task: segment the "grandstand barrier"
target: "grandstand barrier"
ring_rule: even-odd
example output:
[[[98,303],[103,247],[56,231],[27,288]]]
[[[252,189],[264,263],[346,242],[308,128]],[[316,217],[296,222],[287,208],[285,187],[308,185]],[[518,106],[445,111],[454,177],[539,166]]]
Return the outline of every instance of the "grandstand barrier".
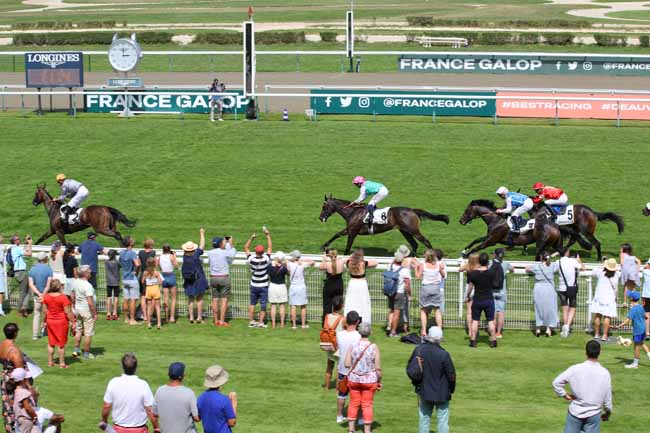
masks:
[[[525,267],[536,262],[512,261],[516,272],[507,275],[507,294],[506,329],[528,330],[534,328],[533,277],[525,274]],[[443,317],[445,326],[454,327],[463,327],[465,323],[465,306],[464,297],[466,289],[465,276],[457,270],[461,260],[445,260],[448,274],[444,287]],[[231,268],[232,291],[229,300],[228,318],[248,318],[249,290],[250,271],[245,261],[245,255],[239,252]],[[388,308],[387,298],[383,294],[383,281],[382,272],[390,263],[392,259],[379,257],[366,257],[380,262],[378,268],[368,270],[368,281],[371,298],[372,312],[372,321],[382,325],[386,323]],[[322,290],[324,275],[317,267],[322,260],[322,255],[303,254],[303,258],[316,260],[316,266],[305,269],[305,277],[308,293],[308,321],[319,323],[322,311]],[[589,306],[593,297],[594,287],[591,275],[594,265],[586,264],[588,270],[579,274],[578,306],[573,327],[574,331],[591,329],[591,316],[589,312]],[[104,266],[105,256],[100,256],[97,280],[98,287],[96,295],[98,311],[105,312],[106,300],[106,288]],[[409,302],[409,320],[411,327],[419,327],[419,312],[418,299],[421,281],[413,279],[413,300]],[[176,271],[179,286],[177,310],[179,315],[183,316],[187,314],[187,301],[182,288],[183,281],[180,271]],[[8,280],[9,293],[7,301],[12,308],[16,307],[19,295],[16,283],[5,275],[0,275]],[[50,246],[33,246],[33,252],[50,252]],[[209,318],[212,314],[208,302],[204,302],[205,309],[204,315]],[[183,251],[176,251],[179,262],[182,262]],[[204,268],[208,276],[207,258],[203,258]],[[619,289],[619,299],[622,300],[622,289]],[[349,277],[346,273],[344,277],[346,285]],[[205,296],[209,299],[209,290]],[[4,245],[5,249],[11,245]],[[158,256],[162,252],[157,250]]]

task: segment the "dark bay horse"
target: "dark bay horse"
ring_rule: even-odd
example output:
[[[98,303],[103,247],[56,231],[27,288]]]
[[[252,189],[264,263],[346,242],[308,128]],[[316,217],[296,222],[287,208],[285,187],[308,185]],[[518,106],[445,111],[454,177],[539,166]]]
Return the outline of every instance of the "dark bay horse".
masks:
[[[44,185],[37,185],[37,189],[32,203],[35,207],[43,203],[50,221],[50,229],[35,242],[39,244],[43,241],[56,234],[60,241],[65,245],[65,234],[71,234],[92,227],[97,233],[114,238],[123,246],[123,239],[119,231],[117,231],[117,223],[120,222],[124,224],[128,227],[135,227],[135,221],[129,220],[126,216],[116,209],[105,206],[94,205],[84,208],[79,217],[79,222],[70,226],[62,220],[60,214],[60,210],[62,203],[52,197],[47,191]]]
[[[390,207],[385,224],[375,224],[373,234],[383,233],[397,228],[410,245],[413,255],[418,247],[416,239],[422,243],[428,248],[432,248],[431,243],[420,233],[420,223],[422,218],[449,223],[448,215],[433,214],[423,210],[404,207]],[[320,217],[321,222],[326,222],[329,217],[335,213],[341,215],[346,222],[346,228],[338,232],[325,243],[321,248],[326,249],[333,241],[342,236],[348,236],[345,253],[349,255],[354,240],[357,235],[369,235],[367,224],[363,222],[366,212],[366,205],[351,205],[350,201],[335,198],[331,196],[325,196]]]
[[[563,232],[568,229],[574,232],[569,234],[569,241],[565,248],[570,248],[576,241],[584,248],[590,250],[591,246],[595,246],[599,262],[602,259],[601,248],[601,243],[594,235],[598,221],[612,221],[616,224],[619,235],[624,231],[624,221],[618,214],[611,212],[597,212],[585,205],[579,204],[573,205],[573,224],[560,226]],[[529,213],[533,217],[543,211],[547,216],[551,214],[547,205],[540,203],[534,206]],[[584,236],[589,242],[581,242],[580,235]]]
[[[524,246],[534,243],[536,244],[536,261],[540,258],[542,254],[548,247],[561,254],[564,250],[562,246],[562,235],[557,225],[549,222],[545,214],[540,213],[535,220],[535,228],[522,234],[510,234],[510,229],[505,218],[496,212],[496,205],[490,200],[474,200],[469,203],[459,221],[460,225],[466,225],[477,218],[481,218],[487,226],[487,235],[474,240],[464,248],[463,253],[465,257],[476,252],[497,244],[502,244],[510,246]],[[480,244],[468,251],[467,250],[477,244]]]

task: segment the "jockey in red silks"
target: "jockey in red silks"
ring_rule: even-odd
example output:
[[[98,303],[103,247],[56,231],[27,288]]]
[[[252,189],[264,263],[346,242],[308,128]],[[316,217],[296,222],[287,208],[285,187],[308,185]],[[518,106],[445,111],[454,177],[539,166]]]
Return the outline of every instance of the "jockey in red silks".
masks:
[[[532,189],[535,190],[538,195],[533,199],[534,203],[538,203],[542,201],[554,212],[551,206],[560,206],[565,207],[568,203],[568,197],[562,189],[544,185],[542,182],[538,182],[533,185]]]

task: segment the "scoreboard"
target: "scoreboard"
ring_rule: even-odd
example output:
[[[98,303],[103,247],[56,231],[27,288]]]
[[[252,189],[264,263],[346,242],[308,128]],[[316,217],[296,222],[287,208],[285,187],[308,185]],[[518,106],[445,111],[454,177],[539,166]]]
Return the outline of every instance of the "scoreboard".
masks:
[[[26,87],[31,88],[60,87],[83,87],[83,52],[36,52],[25,54]]]

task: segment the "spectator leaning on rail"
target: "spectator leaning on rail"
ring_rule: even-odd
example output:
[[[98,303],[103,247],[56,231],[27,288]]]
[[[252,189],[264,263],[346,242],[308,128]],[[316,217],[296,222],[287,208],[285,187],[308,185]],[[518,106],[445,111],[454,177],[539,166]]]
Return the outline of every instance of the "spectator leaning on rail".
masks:
[[[154,415],[153,409],[154,399],[148,383],[136,376],[137,364],[137,357],[132,353],[126,353],[121,359],[123,374],[110,380],[107,386],[103,401],[104,401],[101,415],[102,419],[100,428],[105,429],[110,413],[116,433],[148,433],[147,418],[151,421],[155,432],[160,432],[157,419]]]
[[[566,249],[563,257],[558,261],[553,263],[554,270],[560,275],[558,282],[558,294],[562,309],[562,326],[561,337],[566,338],[569,336],[572,323],[575,315],[577,304],[578,278],[578,272],[585,269],[585,265],[582,263],[578,254],[574,257],[570,257],[569,249]]]
[[[212,238],[212,243],[213,249],[207,253],[209,263],[210,275],[210,286],[212,293],[212,301],[213,321],[215,326],[222,327],[229,327],[230,325],[226,322],[226,318],[228,306],[228,298],[231,292],[230,267],[232,264],[237,252],[234,246],[234,240],[230,235],[223,238],[218,237]]]
[[[495,332],[494,311],[494,301],[492,293],[494,285],[494,272],[488,269],[489,259],[487,253],[481,253],[478,258],[479,267],[467,273],[468,286],[465,297],[467,302],[472,301],[471,308],[472,323],[470,329],[470,347],[476,347],[479,324],[483,311],[488,322],[488,329],[491,348],[496,348],[497,344]],[[473,298],[469,297],[473,289]]]
[[[52,270],[48,264],[48,254],[41,252],[36,257],[39,262],[31,267],[29,274],[29,287],[33,294],[34,313],[33,318],[33,328],[32,339],[36,340],[42,336],[43,322],[45,315],[45,309],[43,305],[43,297],[48,291],[52,280],[53,274]]]
[[[122,273],[123,299],[123,313],[125,317],[125,323],[132,325],[139,324],[136,320],[136,301],[139,297],[139,284],[136,275],[141,264],[133,248],[135,241],[132,237],[127,237],[123,240],[127,248],[119,254],[119,262]]]
[[[535,334],[538,338],[541,334],[541,328],[546,327],[545,335],[550,338],[553,334],[553,329],[557,326],[559,319],[558,319],[557,296],[555,292],[555,269],[551,264],[549,254],[545,252],[542,256],[542,261],[536,264],[526,266],[526,272],[534,275],[535,280],[534,291],[534,302],[536,327]]]
[[[169,365],[168,371],[169,383],[159,387],[155,394],[153,410],[163,433],[196,433],[196,429],[194,423],[200,421],[197,405],[197,400],[193,391],[183,385],[185,366],[182,362],[175,362]]]
[[[27,266],[25,261],[25,257],[32,257],[32,239],[28,234],[25,239],[25,246],[24,248],[20,246],[20,237],[14,234],[11,238],[11,242],[12,246],[10,248],[11,259],[13,263],[14,277],[20,289],[20,295],[18,303],[19,310],[19,314],[22,318],[28,316],[27,310],[29,305],[29,293],[30,293],[28,276],[27,271]]]
[[[91,340],[94,335],[95,325],[97,318],[96,306],[94,300],[95,292],[89,281],[91,270],[88,265],[82,265],[79,270],[79,277],[73,284],[74,308],[77,314],[75,337],[75,346],[73,356],[77,357],[81,355],[80,347],[82,335],[84,338],[83,359],[93,359],[96,357],[90,352]]]
[[[608,420],[612,411],[612,390],[610,372],[598,363],[598,359],[601,349],[600,345],[596,340],[591,340],[586,345],[586,352],[587,360],[583,363],[574,365],[556,377],[552,384],[557,395],[571,402],[566,417],[564,433],[596,433],[600,431],[600,422]],[[571,393],[566,393],[565,384],[570,384]]]
[[[249,320],[249,327],[253,328],[255,327],[266,328],[267,326],[264,322],[268,298],[269,279],[268,268],[271,263],[272,241],[269,230],[264,228],[264,233],[266,237],[267,243],[266,253],[263,245],[256,245],[254,249],[255,253],[253,256],[250,252],[250,246],[252,242],[257,236],[254,232],[244,245],[244,249],[251,272],[250,289]],[[258,323],[254,321],[254,316],[255,306],[259,300],[260,306],[260,310]]]
[[[98,270],[98,255],[105,253],[104,247],[96,241],[96,233],[90,231],[87,235],[87,240],[83,242],[79,247],[79,250],[81,254],[81,265],[89,265],[91,272],[88,281],[96,291],[97,285],[96,279]]]

